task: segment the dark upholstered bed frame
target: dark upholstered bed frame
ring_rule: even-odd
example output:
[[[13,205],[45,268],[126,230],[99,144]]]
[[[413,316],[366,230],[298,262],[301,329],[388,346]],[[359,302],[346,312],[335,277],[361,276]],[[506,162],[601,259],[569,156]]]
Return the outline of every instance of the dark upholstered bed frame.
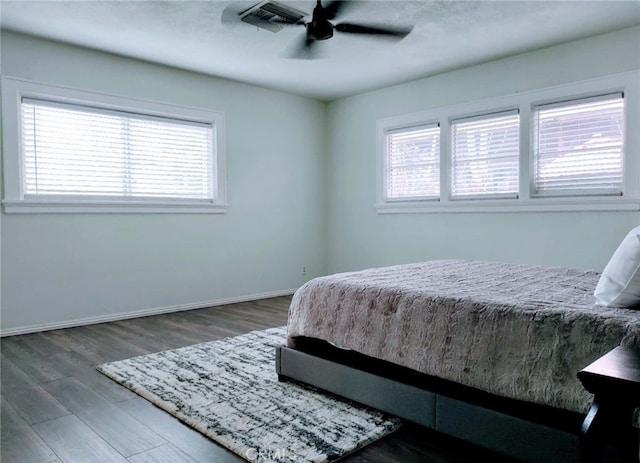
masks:
[[[295,346],[276,348],[276,370],[281,381],[293,380],[307,384],[383,411],[442,433],[529,463],[580,463],[580,448],[583,447],[583,461],[618,461],[626,463],[637,463],[639,458],[633,456],[633,451],[620,458],[617,450],[613,449],[614,460],[603,455],[600,432],[587,432],[596,411],[592,410],[587,416],[578,413],[501,397],[434,377],[357,353],[336,348],[323,341],[305,338],[295,338]],[[632,445],[638,446],[637,429],[632,432]],[[637,383],[632,393],[640,400],[640,390]],[[640,370],[640,355],[633,360]],[[611,424],[599,427],[611,430]],[[584,444],[587,435],[593,440]],[[584,450],[590,451],[586,457]]]

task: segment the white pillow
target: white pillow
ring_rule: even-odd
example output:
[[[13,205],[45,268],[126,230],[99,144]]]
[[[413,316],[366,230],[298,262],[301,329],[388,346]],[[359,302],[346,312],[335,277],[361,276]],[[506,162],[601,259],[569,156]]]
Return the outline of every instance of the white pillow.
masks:
[[[630,231],[619,246],[603,271],[595,290],[594,295],[597,299],[597,304],[612,307],[629,307],[640,305],[640,225]]]

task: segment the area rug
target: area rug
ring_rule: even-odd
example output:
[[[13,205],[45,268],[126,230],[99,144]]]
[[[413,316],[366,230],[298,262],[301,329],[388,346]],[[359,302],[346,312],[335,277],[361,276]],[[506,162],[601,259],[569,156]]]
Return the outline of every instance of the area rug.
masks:
[[[215,341],[99,365],[97,370],[130,389],[248,461],[261,463],[312,462],[329,462],[334,461],[396,430],[400,425],[400,421],[377,411],[323,394],[316,390],[292,383],[279,383],[275,370],[275,347],[285,343],[286,327],[279,327]]]

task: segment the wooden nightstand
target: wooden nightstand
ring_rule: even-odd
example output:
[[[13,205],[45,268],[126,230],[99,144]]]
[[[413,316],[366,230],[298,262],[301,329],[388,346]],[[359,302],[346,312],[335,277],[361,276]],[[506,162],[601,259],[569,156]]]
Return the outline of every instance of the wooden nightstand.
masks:
[[[634,426],[636,409],[640,406],[640,350],[621,346],[614,349],[579,372],[577,376],[588,391],[594,394],[594,400],[582,426],[580,447],[582,463],[590,463],[619,461],[625,463],[640,463],[640,430]]]

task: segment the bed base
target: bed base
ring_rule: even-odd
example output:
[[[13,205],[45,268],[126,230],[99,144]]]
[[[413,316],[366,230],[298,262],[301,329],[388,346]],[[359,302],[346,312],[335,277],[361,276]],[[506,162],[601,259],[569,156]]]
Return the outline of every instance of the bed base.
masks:
[[[528,463],[579,463],[580,427],[584,415],[499,397],[361,355],[332,352],[327,346],[319,346],[313,344],[290,348],[282,346],[276,349],[276,370],[281,381],[292,380],[304,383],[383,411],[453,437]]]

